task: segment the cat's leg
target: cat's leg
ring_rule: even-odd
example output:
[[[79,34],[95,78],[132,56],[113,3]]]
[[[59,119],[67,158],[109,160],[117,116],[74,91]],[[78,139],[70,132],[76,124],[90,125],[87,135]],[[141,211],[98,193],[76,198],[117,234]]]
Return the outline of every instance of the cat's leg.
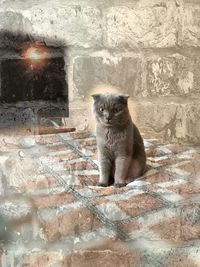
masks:
[[[131,162],[131,157],[117,157],[115,161],[115,177],[114,175],[115,185],[117,187],[122,187],[126,185],[126,181],[129,169]]]
[[[99,164],[100,176],[99,181],[97,185],[99,186],[103,186],[105,187],[109,185],[109,179],[111,174],[112,164],[110,160],[110,159],[105,156],[100,155],[99,158]]]
[[[133,158],[131,162],[130,167],[128,173],[128,177],[127,181],[128,183],[132,182],[137,178],[143,175],[144,171],[145,173],[146,161],[142,158]]]

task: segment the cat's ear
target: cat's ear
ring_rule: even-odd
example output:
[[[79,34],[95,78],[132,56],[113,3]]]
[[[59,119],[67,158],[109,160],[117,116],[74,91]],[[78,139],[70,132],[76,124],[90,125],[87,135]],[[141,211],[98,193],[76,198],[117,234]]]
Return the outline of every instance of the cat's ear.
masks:
[[[126,104],[127,104],[129,96],[128,94],[120,94],[119,97],[120,102]]]
[[[98,100],[100,98],[101,94],[92,94],[94,95],[90,95],[93,97],[94,101]]]

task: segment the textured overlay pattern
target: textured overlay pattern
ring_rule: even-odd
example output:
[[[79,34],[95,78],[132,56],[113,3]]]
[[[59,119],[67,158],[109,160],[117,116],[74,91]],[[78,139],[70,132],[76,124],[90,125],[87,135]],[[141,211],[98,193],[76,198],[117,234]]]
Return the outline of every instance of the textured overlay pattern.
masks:
[[[2,248],[0,256],[2,267],[13,266],[27,266],[31,267],[48,266],[156,266],[200,266],[200,147],[195,147],[164,144],[155,139],[144,140],[148,159],[149,170],[144,176],[125,187],[118,189],[113,187],[103,188],[94,186],[98,180],[98,164],[96,156],[96,139],[90,132],[76,132],[74,133],[40,136],[20,136],[15,137],[1,136],[0,141],[0,175],[1,179],[0,204],[0,213],[6,221],[6,227],[1,234],[8,241]]]

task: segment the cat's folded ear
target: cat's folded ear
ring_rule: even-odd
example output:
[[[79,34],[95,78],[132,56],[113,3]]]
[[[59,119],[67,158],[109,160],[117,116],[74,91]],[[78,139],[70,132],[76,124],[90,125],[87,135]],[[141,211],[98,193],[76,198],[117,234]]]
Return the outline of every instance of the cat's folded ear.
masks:
[[[125,104],[127,104],[127,103],[129,96],[128,94],[120,94],[119,97],[120,101]]]
[[[102,94],[95,94],[91,95],[95,101],[99,99],[101,95]]]

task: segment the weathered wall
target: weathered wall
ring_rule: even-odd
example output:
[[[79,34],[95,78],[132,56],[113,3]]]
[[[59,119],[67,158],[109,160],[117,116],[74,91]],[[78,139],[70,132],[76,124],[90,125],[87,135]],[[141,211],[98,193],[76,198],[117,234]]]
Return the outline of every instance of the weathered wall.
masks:
[[[139,127],[145,132],[150,132],[152,137],[159,135],[166,140],[174,141],[200,143],[200,109],[199,105],[200,93],[200,53],[200,1],[190,0],[125,0],[121,1],[107,0],[88,0],[64,1],[60,0],[38,1],[6,1],[0,0],[0,30],[8,28],[12,31],[20,31],[42,36],[46,38],[61,40],[66,49],[66,59],[68,72],[69,92],[71,112],[70,122],[77,124],[77,114],[81,114],[78,126],[87,127],[89,109],[87,99],[95,85],[104,83],[120,87],[122,92],[128,92],[135,103],[136,115],[135,119]]]

